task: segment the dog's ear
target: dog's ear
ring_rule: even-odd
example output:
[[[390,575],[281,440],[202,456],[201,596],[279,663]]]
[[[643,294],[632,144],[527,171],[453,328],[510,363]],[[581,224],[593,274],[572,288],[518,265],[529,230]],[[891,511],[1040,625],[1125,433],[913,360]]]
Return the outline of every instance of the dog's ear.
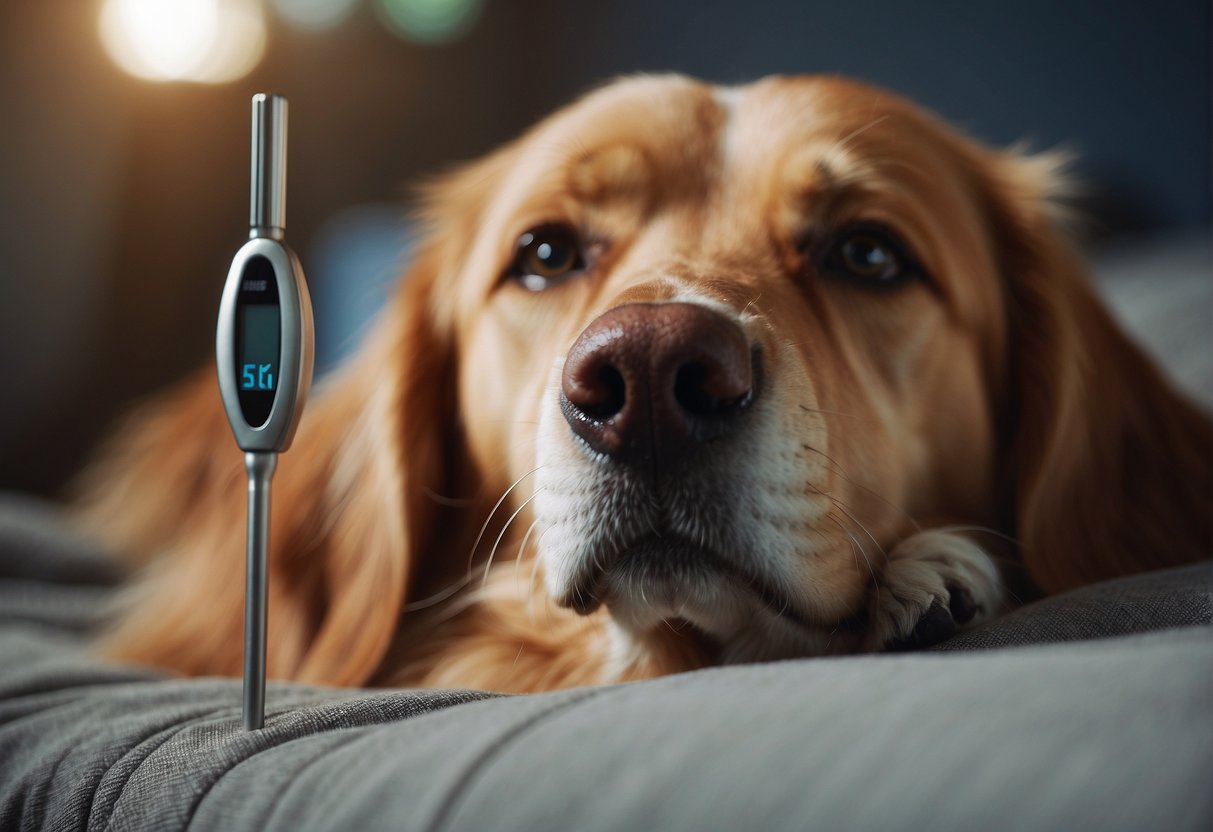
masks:
[[[325,394],[318,418],[302,440],[324,448],[340,437],[323,470],[322,528],[307,495],[317,483],[317,472],[304,469],[289,480],[297,493],[285,498],[298,508],[295,521],[285,520],[283,556],[297,559],[287,573],[307,574],[309,557],[320,561],[309,592],[318,613],[314,628],[308,629],[295,677],[305,681],[343,685],[364,684],[372,678],[395,636],[416,578],[449,574],[463,548],[452,544],[463,537],[439,526],[445,495],[470,489],[457,402],[459,277],[487,204],[511,165],[514,150],[509,147],[436,181],[424,190],[419,221],[422,237],[414,263],[375,330],[340,384]],[[282,468],[304,454],[294,451],[283,457]],[[299,634],[285,634],[284,640],[291,644]]]
[[[1208,416],[1177,392],[1154,364],[1123,332],[1096,294],[1080,258],[1057,229],[1058,213],[1051,198],[1059,180],[1051,159],[1007,154],[986,166],[994,232],[999,240],[1007,309],[1007,397],[1003,404],[1004,480],[1009,526],[1015,530],[1029,575],[1041,590],[1055,592],[1101,579],[1208,558],[1213,544],[1210,509],[1213,498],[1213,429]]]
[[[443,278],[440,247],[435,242],[420,256],[395,301],[341,383],[325,393],[315,421],[294,452],[283,457],[281,474],[299,457],[299,470],[288,473],[282,494],[284,582],[315,569],[308,592],[314,605],[299,665],[292,675],[303,680],[329,684],[360,684],[371,678],[394,635],[419,561],[435,554],[430,550],[436,504],[426,494],[445,493],[448,485],[447,461],[455,420],[455,346],[451,331],[434,317],[434,290]],[[333,448],[309,461],[308,447]],[[309,495],[318,487],[323,495],[318,505]]]
[[[314,390],[292,448],[282,456],[274,481],[269,560],[269,675],[337,685],[365,684],[375,672],[396,633],[413,578],[434,553],[436,494],[449,493],[454,466],[459,467],[454,285],[482,209],[505,165],[502,153],[438,185],[428,197],[427,232],[402,287],[355,358]],[[245,500],[245,475],[222,411],[212,369],[137,414],[100,462],[85,476],[76,514],[116,550],[159,554],[131,586],[101,647],[109,656],[199,674],[239,674],[241,666]]]

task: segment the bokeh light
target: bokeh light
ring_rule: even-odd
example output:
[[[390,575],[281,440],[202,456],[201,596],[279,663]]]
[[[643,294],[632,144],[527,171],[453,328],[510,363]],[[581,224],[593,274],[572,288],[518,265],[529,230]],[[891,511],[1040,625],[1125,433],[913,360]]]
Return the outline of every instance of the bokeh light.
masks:
[[[353,12],[360,0],[270,0],[275,12],[284,20],[300,28],[312,30],[322,30],[332,28],[345,21]]]
[[[203,83],[220,83],[237,79],[248,73],[259,61],[264,51],[266,34],[264,16],[258,0],[105,0],[101,10],[99,24],[102,41],[109,55],[121,68],[138,77],[156,81],[185,81]]]
[[[474,25],[484,5],[483,0],[376,0],[375,9],[381,20],[396,33],[410,40],[429,43],[445,43],[455,40],[464,34]]]

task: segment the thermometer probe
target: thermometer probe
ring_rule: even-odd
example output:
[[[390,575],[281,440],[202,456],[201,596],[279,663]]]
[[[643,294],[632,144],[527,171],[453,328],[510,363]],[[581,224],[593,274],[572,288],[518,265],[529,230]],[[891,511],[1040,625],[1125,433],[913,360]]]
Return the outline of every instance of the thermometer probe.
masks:
[[[270,483],[277,465],[277,455],[290,447],[310,387],[313,365],[313,326],[310,300],[299,259],[284,243],[285,229],[287,102],[283,96],[256,94],[252,100],[250,239],[239,249],[231,265],[220,303],[216,341],[217,366],[220,392],[238,447],[244,452],[248,480],[247,551],[243,688],[243,723],[247,731],[263,727],[266,665],[266,631],[270,497]]]

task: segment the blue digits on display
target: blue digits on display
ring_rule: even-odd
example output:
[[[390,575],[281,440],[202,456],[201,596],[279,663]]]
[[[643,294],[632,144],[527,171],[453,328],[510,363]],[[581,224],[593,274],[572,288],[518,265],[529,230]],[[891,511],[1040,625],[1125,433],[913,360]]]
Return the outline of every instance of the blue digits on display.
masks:
[[[247,363],[242,366],[241,390],[274,390],[274,380],[272,364],[252,363]]]

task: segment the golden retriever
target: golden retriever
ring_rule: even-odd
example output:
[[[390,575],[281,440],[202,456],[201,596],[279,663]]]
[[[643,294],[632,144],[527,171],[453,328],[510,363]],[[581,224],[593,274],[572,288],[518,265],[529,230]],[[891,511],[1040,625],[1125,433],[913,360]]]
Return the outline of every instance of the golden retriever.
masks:
[[[276,479],[270,555],[269,676],[335,685],[392,684],[530,691],[645,677],[713,664],[928,645],[963,625],[992,618],[1022,597],[1209,556],[1212,430],[1208,416],[1180,397],[1107,314],[1057,225],[1055,160],[982,148],[897,96],[834,77],[771,78],[740,88],[718,88],[683,77],[638,77],[611,84],[544,121],[519,140],[437,184],[424,202],[425,240],[399,291],[358,355],[317,390]],[[210,371],[145,408],[88,474],[79,516],[118,551],[148,555],[101,646],[108,655],[197,675],[241,673],[245,476]]]

